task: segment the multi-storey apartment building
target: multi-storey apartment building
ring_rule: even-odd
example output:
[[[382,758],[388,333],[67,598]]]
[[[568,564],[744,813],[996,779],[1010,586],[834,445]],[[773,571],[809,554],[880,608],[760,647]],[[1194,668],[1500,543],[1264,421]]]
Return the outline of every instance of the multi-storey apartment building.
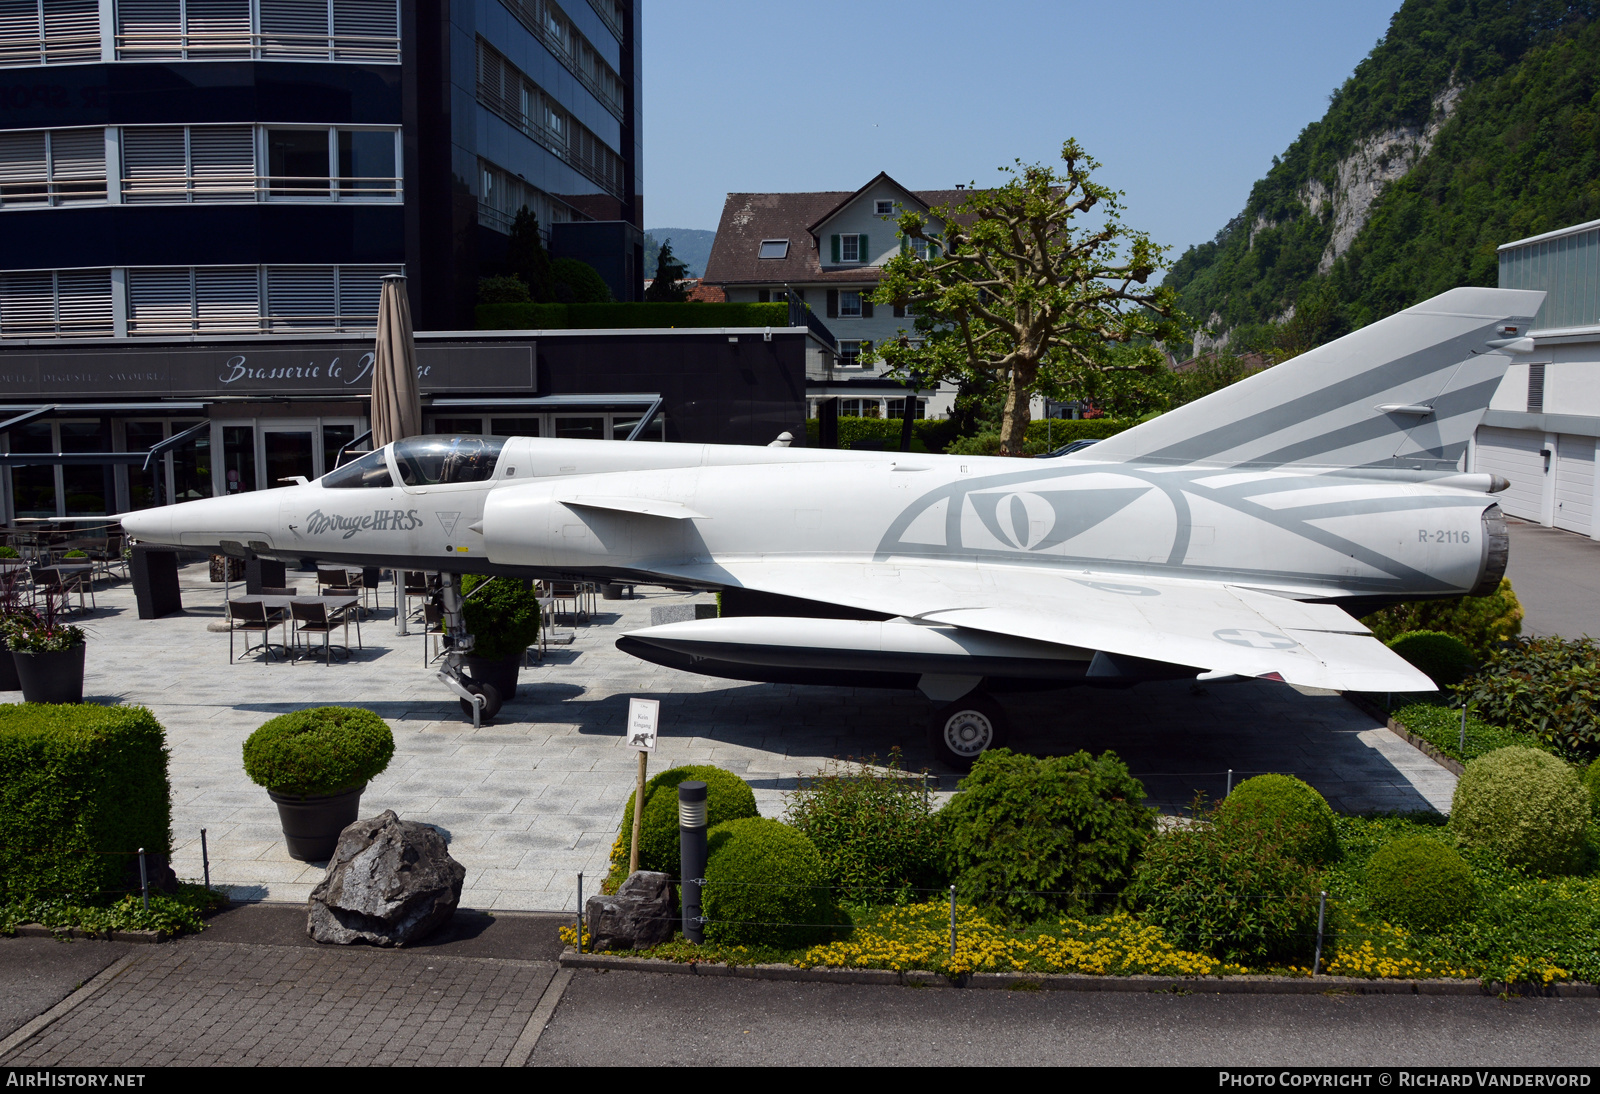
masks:
[[[538,214],[554,252],[590,261],[623,301],[642,295],[640,0],[0,0],[0,405],[65,407],[0,434],[9,451],[134,451],[207,419],[230,418],[175,455],[166,496],[275,485],[274,472],[319,473],[364,425],[365,406],[293,374],[267,379],[273,368],[324,369],[342,352],[348,362],[373,329],[381,277],[404,272],[418,331],[471,331],[478,278],[503,257],[512,216],[525,204]],[[6,515],[113,511],[147,497],[123,469],[39,465],[0,475]],[[533,366],[494,373],[499,395],[532,395]],[[478,391],[463,372],[445,387],[459,397]],[[247,361],[244,378],[226,381],[233,359]]]

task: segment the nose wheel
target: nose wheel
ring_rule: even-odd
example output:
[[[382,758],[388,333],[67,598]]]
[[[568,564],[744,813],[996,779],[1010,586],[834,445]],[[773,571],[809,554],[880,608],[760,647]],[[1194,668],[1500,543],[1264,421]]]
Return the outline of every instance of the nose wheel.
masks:
[[[936,757],[945,764],[960,771],[969,771],[974,762],[985,750],[1006,746],[1009,726],[1004,710],[997,701],[984,692],[975,691],[941,708],[932,716],[929,733],[930,746]]]
[[[484,720],[492,719],[501,710],[503,699],[497,688],[491,683],[474,681],[464,684],[466,691],[478,697],[479,717]],[[474,704],[465,698],[460,698],[460,702],[463,713],[472,716]]]

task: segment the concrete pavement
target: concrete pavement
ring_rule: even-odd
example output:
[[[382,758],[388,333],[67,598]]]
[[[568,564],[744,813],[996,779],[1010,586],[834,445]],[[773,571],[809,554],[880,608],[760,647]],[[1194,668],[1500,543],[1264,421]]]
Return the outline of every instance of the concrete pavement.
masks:
[[[1523,634],[1577,638],[1587,635],[1600,637],[1600,542],[1574,533],[1512,519],[1507,521],[1511,544],[1507,573],[1525,611]]]

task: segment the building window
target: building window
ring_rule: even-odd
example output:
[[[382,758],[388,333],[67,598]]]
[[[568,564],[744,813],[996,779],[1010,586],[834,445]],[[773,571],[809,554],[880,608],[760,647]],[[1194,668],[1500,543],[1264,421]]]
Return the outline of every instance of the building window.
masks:
[[[904,419],[906,399],[888,399],[886,403],[886,417],[890,419]],[[914,405],[913,416],[916,420],[926,418],[927,400],[918,398],[913,400]]]
[[[509,233],[518,213],[525,207],[537,218],[543,242],[549,245],[551,224],[590,219],[559,200],[501,168],[486,161],[479,160],[481,190],[478,209],[480,222],[503,233]]]
[[[589,129],[578,122],[551,96],[480,38],[477,43],[477,95],[479,102],[525,134],[541,144],[615,197],[621,197],[623,190],[622,158]]]
[[[0,338],[22,338],[89,336],[108,336],[114,334],[112,282],[110,269],[0,272]]]
[[[785,239],[777,240],[762,240],[760,244],[759,259],[786,259],[789,246],[789,240]]]
[[[844,290],[839,292],[839,318],[862,318],[862,293],[857,290]]]
[[[98,0],[6,0],[0,7],[0,66],[16,66],[95,61],[101,60]]]
[[[838,412],[841,417],[876,418],[881,416],[880,400],[875,399],[840,399]]]
[[[116,49],[118,60],[205,60],[235,58],[282,58],[395,63],[400,62],[399,9],[396,0],[247,0],[119,0],[116,4]],[[95,60],[99,60],[97,16]]]
[[[855,234],[845,234],[840,236],[840,261],[847,263],[861,262],[860,247],[860,236]]]
[[[18,208],[103,202],[107,197],[104,129],[0,132],[0,208]]]
[[[875,201],[875,214],[881,216],[893,215],[894,211],[894,204],[892,200],[886,200],[880,199]]]
[[[532,33],[539,38],[554,56],[621,121],[624,110],[621,79],[613,68],[553,0],[501,0],[506,8]]]

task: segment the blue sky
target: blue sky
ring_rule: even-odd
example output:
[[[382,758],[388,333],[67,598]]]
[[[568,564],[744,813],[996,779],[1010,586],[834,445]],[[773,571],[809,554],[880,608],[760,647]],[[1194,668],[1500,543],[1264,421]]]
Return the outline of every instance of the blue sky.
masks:
[[[1002,163],[1056,160],[1063,139],[1074,136],[1104,166],[1096,178],[1126,193],[1126,222],[1172,248],[1169,258],[1210,237],[1242,208],[1251,185],[1306,124],[1321,118],[1330,95],[1383,35],[1400,0],[1092,4],[1082,2],[825,0],[781,4],[770,0],[644,0],[644,207],[647,226],[714,229],[729,191],[851,190],[883,169],[913,190],[992,181]]]

